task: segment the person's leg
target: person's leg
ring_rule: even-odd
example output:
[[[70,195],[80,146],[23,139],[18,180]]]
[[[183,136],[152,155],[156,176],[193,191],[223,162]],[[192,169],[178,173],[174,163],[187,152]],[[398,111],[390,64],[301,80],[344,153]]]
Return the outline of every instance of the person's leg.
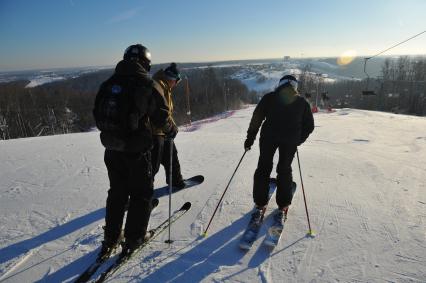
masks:
[[[104,159],[108,172],[110,186],[106,203],[105,230],[104,240],[106,245],[113,245],[118,241],[121,232],[124,215],[129,193],[127,189],[128,187],[128,171],[126,167],[126,163],[120,153],[115,151],[107,150],[106,149]]]
[[[126,243],[130,245],[136,245],[141,244],[146,234],[150,216],[151,215],[152,205],[151,201],[153,196],[153,184],[151,160],[150,151],[145,154],[130,158],[129,159],[129,164],[131,165],[129,183],[130,197],[129,206],[125,228],[125,233]]]
[[[153,148],[151,151],[152,163],[152,167],[153,175],[155,178],[155,176],[158,172],[161,164],[164,150],[164,145],[165,137],[161,135],[156,135],[154,136],[153,137]]]
[[[183,182],[183,178],[181,174],[181,170],[180,163],[178,157],[178,152],[174,142],[173,141],[172,163],[172,185],[179,188],[185,185]],[[166,181],[168,185],[169,183],[170,171],[170,152],[171,140],[167,139],[164,144],[162,163],[165,169],[166,175]]]
[[[293,197],[293,186],[292,169],[291,165],[296,151],[297,147],[296,145],[286,144],[280,144],[279,149],[279,161],[277,167],[277,188],[276,201],[280,210],[284,209],[290,205]]]
[[[278,145],[275,143],[261,138],[260,143],[260,152],[258,164],[257,168],[254,175],[253,196],[254,202],[258,208],[262,208],[266,205],[268,201],[269,185],[270,176],[273,166],[273,158]]]

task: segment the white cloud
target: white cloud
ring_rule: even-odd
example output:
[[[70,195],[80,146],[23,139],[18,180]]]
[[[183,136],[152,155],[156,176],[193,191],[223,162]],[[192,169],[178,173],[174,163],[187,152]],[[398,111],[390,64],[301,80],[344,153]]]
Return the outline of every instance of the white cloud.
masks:
[[[108,21],[108,23],[117,23],[129,20],[135,17],[138,13],[140,9],[141,8],[137,8],[135,9],[129,10],[115,16]]]

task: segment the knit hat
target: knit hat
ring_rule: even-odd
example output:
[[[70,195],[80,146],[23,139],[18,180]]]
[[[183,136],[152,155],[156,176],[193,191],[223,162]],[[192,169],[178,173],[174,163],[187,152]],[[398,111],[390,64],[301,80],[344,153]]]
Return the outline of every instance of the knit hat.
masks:
[[[176,63],[171,63],[164,71],[164,72],[168,79],[175,80],[178,82],[181,80],[181,75],[177,67]]]
[[[276,89],[286,86],[291,86],[296,92],[297,90],[298,82],[296,78],[294,76],[290,75],[284,75],[280,80]]]

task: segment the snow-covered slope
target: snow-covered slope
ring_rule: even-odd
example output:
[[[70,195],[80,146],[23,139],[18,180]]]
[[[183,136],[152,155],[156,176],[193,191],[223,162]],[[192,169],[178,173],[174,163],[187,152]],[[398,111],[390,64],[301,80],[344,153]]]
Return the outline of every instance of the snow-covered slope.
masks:
[[[176,241],[170,246],[164,243],[166,232],[136,259],[116,274],[111,282],[426,282],[426,118],[344,109],[331,114],[316,114],[316,130],[306,143],[299,148],[302,170],[311,222],[317,233],[315,238],[304,237],[308,229],[296,159],[293,164],[294,177],[298,187],[281,242],[272,252],[262,245],[265,228],[251,251],[244,253],[237,246],[239,237],[246,225],[253,205],[251,196],[252,178],[259,152],[257,146],[247,154],[228,191],[206,238],[198,237],[206,225],[243,151],[243,142],[253,107],[198,125],[195,130],[181,130],[176,140],[184,176],[202,174],[207,178],[202,185],[173,194],[173,209],[177,209],[184,201],[192,201],[193,207],[172,229],[172,238]],[[103,149],[98,139],[98,132],[90,133],[0,141],[0,282],[71,282],[94,257],[101,240],[105,201],[108,185],[106,170],[103,161]],[[168,197],[161,197],[159,206],[153,213],[151,225],[158,223],[168,216]],[[160,171],[156,179],[156,188],[165,184],[164,171]],[[274,200],[267,211],[276,207]]]
[[[318,60],[288,60],[286,61],[282,61],[241,65],[239,69],[231,77],[235,79],[238,79],[247,86],[249,90],[253,90],[262,93],[272,91],[277,85],[279,81],[283,76],[288,74],[299,75],[304,72],[302,71],[308,64],[311,68],[308,74],[314,77],[318,74],[324,74],[323,82],[332,82],[340,80],[352,80],[356,78],[342,74],[343,67]]]

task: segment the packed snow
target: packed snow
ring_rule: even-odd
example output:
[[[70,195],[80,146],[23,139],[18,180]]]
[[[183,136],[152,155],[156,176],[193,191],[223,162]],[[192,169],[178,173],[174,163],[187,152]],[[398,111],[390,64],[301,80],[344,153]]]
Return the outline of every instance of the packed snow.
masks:
[[[276,208],[275,199],[269,205],[265,222],[258,239],[248,253],[238,248],[238,241],[249,220],[249,214],[253,207],[251,192],[253,175],[259,152],[257,144],[246,154],[212,223],[206,238],[200,237],[208,222],[222,193],[243,153],[243,141],[254,108],[251,106],[216,119],[202,121],[192,130],[181,130],[176,140],[184,176],[205,175],[205,182],[199,186],[178,192],[172,196],[172,208],[176,209],[188,200],[192,202],[192,209],[172,227],[171,234],[174,243],[170,245],[164,243],[169,233],[163,233],[136,258],[115,274],[109,282],[426,282],[426,118],[340,108],[335,113],[315,113],[316,130],[304,145],[298,149],[312,228],[316,231],[316,238],[307,237],[308,228],[297,160],[293,161],[293,176],[298,186],[279,245],[273,251],[263,245],[266,228],[271,221],[271,212]],[[0,282],[72,282],[95,257],[103,236],[104,208],[109,184],[98,132],[85,133],[0,141]],[[163,196],[150,221],[152,227],[163,221],[168,216],[168,196]],[[160,170],[155,181],[155,188],[165,185],[164,170]]]

